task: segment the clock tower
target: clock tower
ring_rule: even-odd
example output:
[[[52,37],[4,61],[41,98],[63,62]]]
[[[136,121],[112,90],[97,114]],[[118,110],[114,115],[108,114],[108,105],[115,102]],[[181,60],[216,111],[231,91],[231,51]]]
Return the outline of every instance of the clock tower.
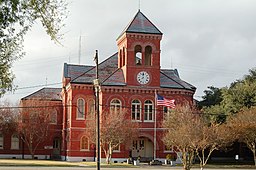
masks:
[[[117,39],[118,51],[118,68],[122,69],[124,76],[126,84],[130,86],[137,86],[160,87],[160,42],[162,38],[162,34],[158,28],[139,10],[135,16],[125,29]]]

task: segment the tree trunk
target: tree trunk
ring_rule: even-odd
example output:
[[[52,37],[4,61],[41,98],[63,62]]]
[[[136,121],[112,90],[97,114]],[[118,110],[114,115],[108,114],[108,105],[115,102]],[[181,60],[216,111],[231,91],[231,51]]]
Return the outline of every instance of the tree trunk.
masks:
[[[256,151],[254,150],[253,154],[254,158],[254,163],[256,167]]]
[[[186,170],[190,170],[191,168],[192,161],[193,157],[193,153],[189,152],[183,152],[182,157],[183,165],[183,169]]]
[[[110,158],[108,153],[106,156],[106,163],[109,164],[110,164]]]
[[[109,164],[110,164],[112,155],[112,146],[113,145],[109,144],[108,151],[106,153],[106,163]]]

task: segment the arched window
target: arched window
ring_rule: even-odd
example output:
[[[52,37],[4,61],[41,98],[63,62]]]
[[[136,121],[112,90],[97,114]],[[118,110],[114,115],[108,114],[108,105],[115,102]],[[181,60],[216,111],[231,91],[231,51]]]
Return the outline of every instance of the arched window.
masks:
[[[122,66],[126,65],[125,64],[125,58],[126,60],[125,53],[125,47],[123,47],[122,53],[123,51],[122,58],[123,56],[122,62]]]
[[[80,150],[89,150],[89,140],[86,136],[82,136],[82,138],[80,140]]]
[[[144,120],[147,121],[153,121],[153,102],[149,100],[146,100],[144,104]]]
[[[152,47],[150,46],[146,46],[145,51],[145,65],[150,66],[152,65]]]
[[[75,118],[80,119],[85,119],[85,103],[84,99],[80,98],[77,100],[77,117]]]
[[[119,65],[122,66],[123,66],[123,53],[121,48],[119,51],[119,57],[120,61],[119,59]]]
[[[121,108],[121,101],[117,99],[115,99],[111,101],[110,106],[110,112],[113,113],[119,113]]]
[[[71,121],[72,109],[72,100],[69,99],[68,102],[69,106],[68,104],[67,115],[67,120],[70,121]]]
[[[94,114],[95,112],[95,103],[93,99],[90,99],[88,102],[88,114]]]
[[[135,51],[135,60],[136,64],[135,62],[136,65],[141,65],[142,63],[142,47],[140,45],[136,45],[135,48],[134,53]]]
[[[136,121],[140,121],[141,119],[141,102],[138,100],[133,100],[132,103],[132,120]]]
[[[19,149],[19,138],[17,134],[13,134],[11,138],[11,149]]]
[[[3,149],[4,139],[3,134],[0,134],[0,149]]]

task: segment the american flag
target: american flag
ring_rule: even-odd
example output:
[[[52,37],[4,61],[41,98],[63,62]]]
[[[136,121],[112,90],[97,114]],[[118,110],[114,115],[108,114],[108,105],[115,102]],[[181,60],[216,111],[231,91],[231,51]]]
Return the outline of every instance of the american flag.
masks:
[[[174,100],[169,100],[165,98],[164,97],[157,94],[156,99],[157,97],[157,105],[166,106],[166,107],[175,108],[175,100],[173,99]]]

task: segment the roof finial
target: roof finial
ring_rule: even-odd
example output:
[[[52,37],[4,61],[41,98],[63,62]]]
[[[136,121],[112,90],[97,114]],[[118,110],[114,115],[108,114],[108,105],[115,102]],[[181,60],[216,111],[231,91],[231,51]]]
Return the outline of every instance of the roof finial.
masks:
[[[138,9],[140,12],[140,7],[141,5],[140,0],[139,0]]]

